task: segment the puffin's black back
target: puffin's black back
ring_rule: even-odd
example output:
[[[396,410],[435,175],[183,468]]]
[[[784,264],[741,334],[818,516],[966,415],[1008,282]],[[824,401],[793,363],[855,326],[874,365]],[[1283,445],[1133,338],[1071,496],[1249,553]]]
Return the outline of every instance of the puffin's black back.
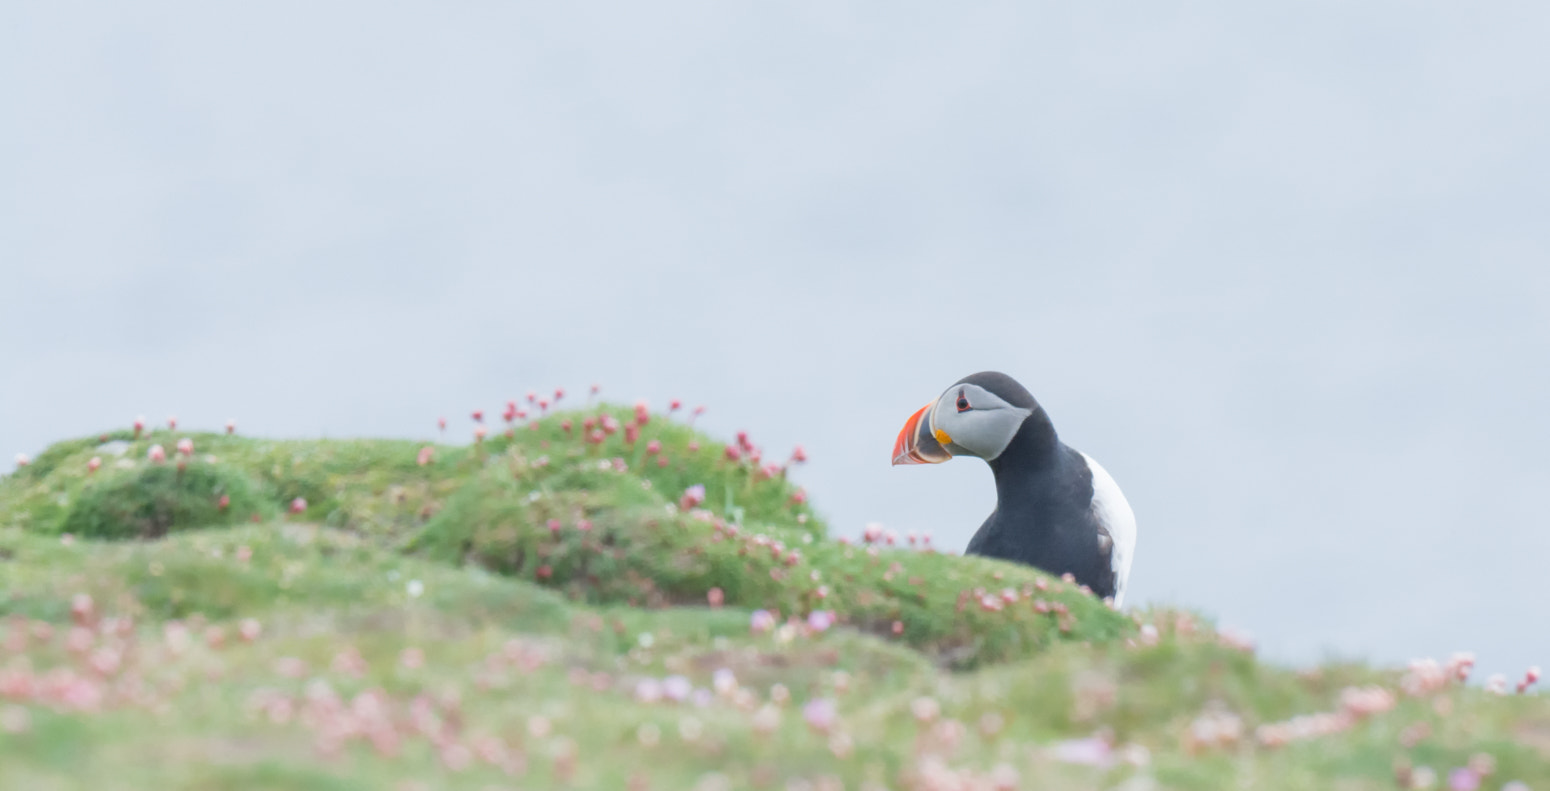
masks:
[[[995,476],[998,499],[997,506],[971,540],[965,553],[993,557],[1029,564],[1053,574],[1070,573],[1101,597],[1114,596],[1116,582],[1111,563],[1112,540],[1092,512],[1093,489],[1092,474],[1083,455],[1060,442],[1050,419],[1027,390],[1009,376],[995,372],[981,372],[959,381],[984,387],[1012,405],[1032,410],[1002,454],[988,463]]]

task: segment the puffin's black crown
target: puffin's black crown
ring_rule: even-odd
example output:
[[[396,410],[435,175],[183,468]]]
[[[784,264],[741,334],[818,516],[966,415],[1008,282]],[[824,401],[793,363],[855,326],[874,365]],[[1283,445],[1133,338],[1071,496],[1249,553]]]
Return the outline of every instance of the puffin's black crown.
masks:
[[[1034,411],[1039,410],[1039,405],[1029,391],[1013,378],[1003,373],[994,371],[984,371],[967,376],[954,384],[973,384],[985,389],[1013,406]]]

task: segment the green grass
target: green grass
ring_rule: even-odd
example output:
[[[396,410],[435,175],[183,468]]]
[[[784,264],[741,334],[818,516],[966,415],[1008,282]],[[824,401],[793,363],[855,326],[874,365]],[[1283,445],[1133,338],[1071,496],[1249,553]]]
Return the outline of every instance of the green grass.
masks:
[[[982,788],[995,773],[1016,773],[1018,788],[1163,788],[1394,789],[1396,763],[1446,773],[1486,753],[1496,764],[1483,789],[1515,780],[1550,789],[1550,708],[1542,695],[1500,696],[1455,683],[1418,698],[1397,692],[1400,670],[1349,663],[1299,669],[1274,666],[1226,643],[1202,616],[1175,610],[1117,613],[1070,585],[1030,569],[988,560],[838,542],[781,471],[727,460],[723,443],[656,415],[630,444],[621,430],[594,444],[582,440],[582,421],[597,411],[563,413],[469,447],[434,445],[430,464],[416,462],[423,444],[397,441],[279,441],[159,431],[138,439],[125,432],[59,443],[0,484],[0,788],[312,789],[453,788],[951,788],[945,773]],[[1271,747],[1255,739],[1255,727],[1338,708],[1342,689],[1372,683],[1394,691],[1398,704],[1334,733]],[[1095,768],[1058,759],[1055,745],[1098,734],[1114,745],[1114,764]],[[196,449],[183,466],[146,460],[148,448],[187,437]],[[830,700],[835,718],[825,729],[804,722],[804,705]],[[1199,743],[1210,722],[1236,723],[1238,737]],[[670,677],[697,691],[686,701],[658,697]],[[689,486],[704,485],[706,501],[691,509],[679,501]],[[775,629],[750,629],[754,610],[775,613]],[[833,612],[832,629],[806,626],[814,611]],[[127,442],[122,456],[109,454],[104,440]],[[302,514],[285,514],[294,498],[307,500]]]

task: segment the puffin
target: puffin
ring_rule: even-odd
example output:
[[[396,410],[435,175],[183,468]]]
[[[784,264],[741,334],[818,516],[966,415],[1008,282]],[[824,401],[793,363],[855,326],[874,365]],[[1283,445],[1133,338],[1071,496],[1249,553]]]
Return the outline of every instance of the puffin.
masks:
[[[1002,372],[985,371],[962,378],[907,419],[894,444],[892,465],[943,463],[958,455],[985,459],[994,476],[998,504],[970,541],[964,553],[1024,563],[1058,576],[1068,573],[1100,597],[1122,606],[1137,534],[1134,513],[1113,478],[1093,458],[1062,443],[1048,414],[1023,385]]]

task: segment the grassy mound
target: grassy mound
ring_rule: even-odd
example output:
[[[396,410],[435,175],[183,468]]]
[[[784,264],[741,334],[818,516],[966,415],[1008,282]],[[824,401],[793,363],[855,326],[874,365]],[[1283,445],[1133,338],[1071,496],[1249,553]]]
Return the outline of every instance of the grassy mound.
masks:
[[[1550,706],[1542,694],[1501,695],[1459,683],[1468,662],[1395,670],[1336,663],[1297,671],[1268,664],[1194,614],[1171,611],[1117,613],[1070,584],[1012,564],[832,538],[801,492],[747,440],[725,445],[663,416],[606,408],[556,414],[465,447],[379,440],[277,441],[194,433],[115,434],[60,443],[0,483],[0,787],[399,789],[477,788],[812,789],[1368,789],[1457,787],[1550,789]],[[183,438],[196,446],[184,470],[146,460],[151,444],[172,448]]]
[[[1070,585],[1025,568],[991,562],[819,540],[806,530],[774,525],[738,526],[705,509],[682,510],[657,488],[606,463],[535,464],[516,451],[492,459],[477,479],[459,491],[416,537],[410,548],[431,558],[467,563],[560,589],[579,601],[653,607],[716,604],[822,619],[831,613],[840,623],[905,642],[948,664],[965,666],[1030,654],[1057,640],[1111,640],[1133,632],[1132,622]]]
[[[152,538],[192,526],[216,526],[273,515],[300,497],[308,506],[298,519],[347,530],[378,547],[400,549],[452,564],[467,563],[563,591],[578,602],[654,607],[714,605],[771,611],[778,619],[815,617],[905,643],[958,668],[1030,655],[1059,640],[1102,641],[1133,634],[1133,623],[1073,587],[1027,568],[885,547],[851,545],[833,541],[801,491],[745,437],[726,445],[679,422],[633,409],[607,406],[555,414],[460,447],[374,440],[272,441],[221,435],[156,431],[141,437],[122,434],[60,443],[0,488],[0,510],[21,530],[86,538]],[[198,450],[184,470],[145,460],[152,444],[170,448],[186,438]],[[122,454],[94,475],[89,460],[106,449]],[[230,493],[227,508],[217,508],[221,493]]]
[[[197,461],[181,465],[162,463],[106,473],[84,485],[70,503],[59,529],[86,538],[113,539],[156,539],[176,530],[226,525],[254,517],[272,516],[277,509],[259,494],[259,487],[246,475],[232,468]]]

